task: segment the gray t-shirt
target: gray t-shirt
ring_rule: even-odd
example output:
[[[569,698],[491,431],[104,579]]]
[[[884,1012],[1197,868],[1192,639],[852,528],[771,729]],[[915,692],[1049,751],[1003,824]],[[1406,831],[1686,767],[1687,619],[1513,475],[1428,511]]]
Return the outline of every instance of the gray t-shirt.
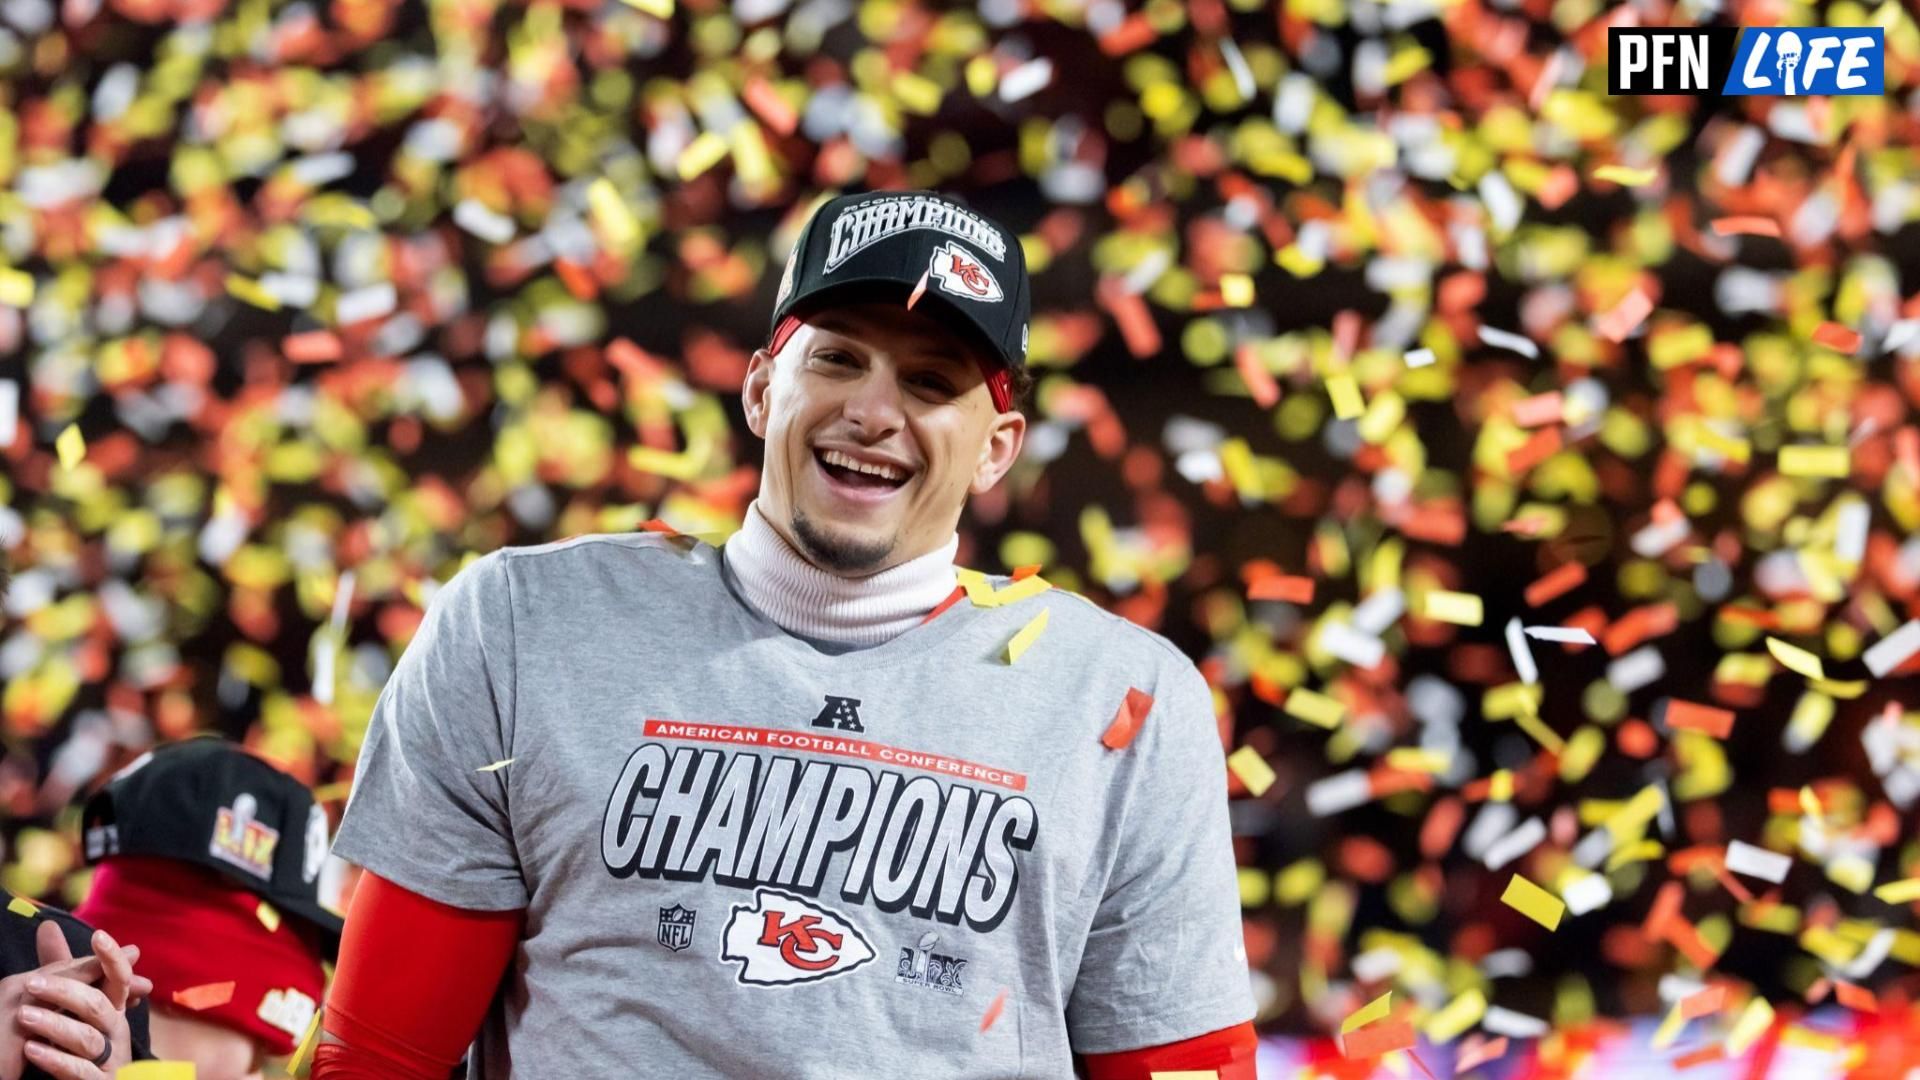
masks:
[[[1225,797],[1225,769],[1208,687],[1191,662],[1167,641],[1060,589],[992,608],[960,604],[878,647],[831,653],[783,631],[738,596],[715,547],[641,532],[498,550],[472,563],[438,592],[377,702],[335,853],[400,885],[446,904],[477,910],[527,909],[524,938],[470,1056],[470,1077],[1070,1077],[1072,1052],[1108,1052],[1181,1041],[1252,1017]],[[1101,741],[1131,686],[1155,700],[1132,745],[1115,751]],[[1044,609],[1050,622],[1016,663],[1005,661],[1007,642]]]

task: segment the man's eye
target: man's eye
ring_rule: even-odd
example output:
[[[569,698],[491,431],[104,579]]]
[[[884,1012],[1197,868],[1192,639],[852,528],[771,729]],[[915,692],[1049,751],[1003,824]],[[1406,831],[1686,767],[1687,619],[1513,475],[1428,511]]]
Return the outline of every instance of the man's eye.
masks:
[[[824,351],[815,354],[815,358],[828,363],[844,365],[850,365],[852,362],[850,357],[843,353],[831,351]]]
[[[917,384],[941,394],[950,395],[954,393],[952,386],[946,379],[935,376],[925,376],[914,380]]]

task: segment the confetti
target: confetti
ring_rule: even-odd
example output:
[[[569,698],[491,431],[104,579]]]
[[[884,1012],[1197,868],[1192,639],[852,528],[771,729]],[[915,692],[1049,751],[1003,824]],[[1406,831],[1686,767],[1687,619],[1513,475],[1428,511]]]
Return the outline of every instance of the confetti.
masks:
[[[72,470],[82,465],[87,453],[87,446],[77,424],[69,424],[59,435],[56,440],[56,449],[61,469]]]
[[[1009,664],[1016,663],[1041,635],[1047,625],[1050,609],[1044,608],[1025,624],[1008,643],[1005,649],[1005,661]]]
[[[22,917],[31,918],[36,917],[39,909],[29,900],[16,896],[11,896],[6,909],[11,913]]]
[[[1406,1049],[1415,1045],[1417,1037],[1411,1021],[1402,1019],[1383,1021],[1341,1036],[1341,1046],[1343,1055],[1348,1058],[1371,1058],[1394,1051]]]
[[[1248,600],[1280,601],[1303,605],[1312,603],[1314,595],[1314,582],[1308,578],[1276,574],[1258,578],[1247,587]]]
[[[1526,336],[1490,327],[1482,326],[1478,332],[1481,342],[1489,346],[1516,352],[1530,359],[1537,359],[1539,355],[1538,346]]]
[[[1348,1015],[1342,1023],[1340,1029],[1342,1034],[1350,1033],[1358,1028],[1389,1016],[1391,1007],[1392,991],[1387,991],[1359,1009]]]
[[[1780,449],[1778,459],[1781,472],[1789,476],[1804,477],[1845,478],[1851,472],[1850,455],[1847,447],[1825,446],[1787,446]]]
[[[1784,881],[1791,868],[1792,862],[1790,857],[1756,847],[1739,840],[1734,840],[1730,843],[1726,858],[1727,870],[1760,878],[1777,884]]]
[[[1007,1001],[1009,989],[1002,987],[988,1005],[981,1019],[979,1030],[983,1033],[992,1027],[1001,1015]]]
[[[1483,620],[1483,604],[1480,596],[1442,590],[1434,590],[1427,593],[1423,612],[1428,619],[1464,626],[1480,626]]]
[[[198,1011],[226,1004],[232,1000],[236,983],[232,981],[203,984],[174,991],[172,995],[173,1003],[189,1010]]]
[[[1670,699],[1666,702],[1665,719],[1667,724],[1677,730],[1691,730],[1703,732],[1716,738],[1726,739],[1731,733],[1735,717],[1733,711],[1698,704],[1678,699]]]
[[[258,904],[255,910],[256,919],[271,933],[277,931],[281,924],[281,917],[276,908],[266,901],[262,900]]]
[[[1920,899],[1920,878],[1912,878],[1885,884],[1874,889],[1874,894],[1878,899],[1891,904],[1909,903]]]
[[[1883,678],[1910,659],[1916,652],[1920,652],[1920,619],[1913,619],[1903,623],[1900,627],[1865,650],[1861,657],[1874,678]]]
[[[1227,764],[1229,769],[1255,798],[1261,796],[1271,787],[1277,775],[1256,750],[1249,746],[1242,746],[1227,757]]]
[[[1597,643],[1591,632],[1582,628],[1567,627],[1534,626],[1525,628],[1526,636],[1539,640],[1568,644],[1593,645]]]
[[[1648,185],[1658,176],[1658,170],[1653,168],[1634,168],[1616,165],[1604,165],[1594,170],[1595,179],[1613,182],[1626,187],[1636,187]]]
[[[514,759],[509,758],[480,767],[474,771],[481,773],[490,773],[498,771],[513,763]]]
[[[1783,666],[1810,679],[1819,680],[1825,678],[1824,668],[1821,659],[1815,654],[1774,637],[1768,635],[1766,642],[1769,653]]]
[[[120,1067],[114,1074],[114,1080],[194,1080],[196,1073],[195,1065],[191,1062],[179,1061],[136,1061]],[[289,1064],[289,1073],[293,1073],[293,1064]]]
[[[1136,688],[1129,687],[1114,718],[1102,736],[1101,742],[1110,749],[1124,749],[1132,743],[1153,706],[1154,698]]]
[[[1301,688],[1288,693],[1284,708],[1287,714],[1319,727],[1330,729],[1338,727],[1345,717],[1345,708],[1339,701],[1309,689]]]
[[[1549,930],[1556,930],[1565,911],[1565,904],[1559,899],[1522,876],[1515,873],[1501,897],[1501,901]]]

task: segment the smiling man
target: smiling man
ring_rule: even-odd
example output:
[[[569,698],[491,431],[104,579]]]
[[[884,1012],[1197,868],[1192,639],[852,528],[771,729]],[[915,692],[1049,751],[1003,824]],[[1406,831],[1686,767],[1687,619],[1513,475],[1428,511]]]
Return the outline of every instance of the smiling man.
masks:
[[[1226,1080],[1252,1080],[1252,1014],[1226,810],[1224,760],[1209,687],[1168,641],[1035,579],[982,578],[954,566],[964,502],[1000,482],[1022,448],[1030,288],[1017,236],[934,192],[879,192],[831,199],[811,219],[784,267],[768,345],[752,356],[741,392],[747,424],[767,447],[759,496],[723,548],[656,533],[591,536],[488,554],[441,588],[377,703],[335,852],[368,870],[353,898],[315,1077],[443,1077],[466,1054],[468,1076],[855,1077],[1149,1077],[1154,1071],[1215,1070]]]

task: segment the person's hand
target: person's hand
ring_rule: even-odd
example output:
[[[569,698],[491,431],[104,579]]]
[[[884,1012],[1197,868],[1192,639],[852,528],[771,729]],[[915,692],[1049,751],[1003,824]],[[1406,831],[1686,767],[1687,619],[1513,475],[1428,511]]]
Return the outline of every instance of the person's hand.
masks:
[[[48,919],[36,929],[36,949],[41,967],[0,980],[0,1080],[18,1080],[28,1062],[60,1079],[103,1080],[131,1059],[131,1038],[124,1011],[129,1002],[136,1003],[152,993],[151,981],[132,972],[140,952],[137,946],[121,947],[101,930],[93,938],[94,956],[74,959],[58,924]],[[103,1065],[94,1065],[105,1046],[111,1048]]]

